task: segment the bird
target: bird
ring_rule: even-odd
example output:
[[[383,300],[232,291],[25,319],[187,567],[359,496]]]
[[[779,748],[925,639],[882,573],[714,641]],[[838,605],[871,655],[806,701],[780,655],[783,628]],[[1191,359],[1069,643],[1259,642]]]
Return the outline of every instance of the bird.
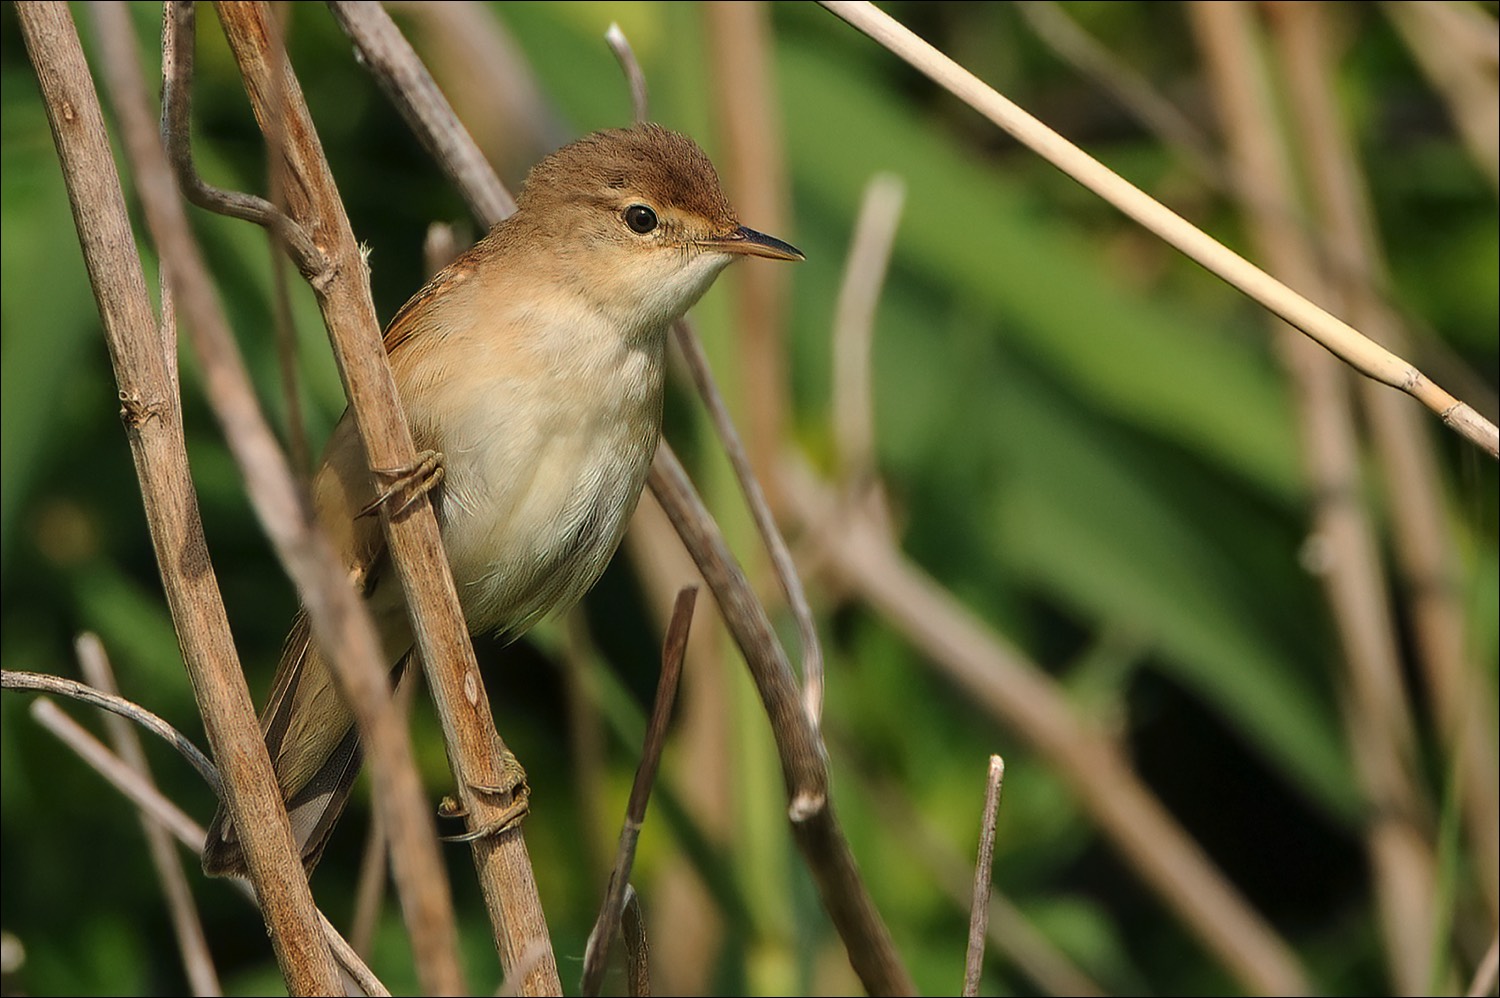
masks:
[[[638,501],[660,436],[667,333],[732,261],[748,255],[789,262],[804,259],[794,246],[741,224],[707,155],[687,136],[652,123],[592,132],[539,160],[524,181],[514,212],[438,273],[397,312],[384,332],[383,342],[419,458],[396,474],[371,472],[350,411],[335,425],[310,486],[315,514],[371,612],[394,683],[411,659],[413,640],[404,594],[389,561],[377,508],[430,494],[469,632],[514,639],[543,616],[572,606],[596,582],[614,554]],[[347,800],[362,759],[358,735],[302,611],[297,614],[283,650],[260,723],[304,866],[312,871]],[[222,802],[207,832],[202,865],[210,876],[247,876],[244,854]]]

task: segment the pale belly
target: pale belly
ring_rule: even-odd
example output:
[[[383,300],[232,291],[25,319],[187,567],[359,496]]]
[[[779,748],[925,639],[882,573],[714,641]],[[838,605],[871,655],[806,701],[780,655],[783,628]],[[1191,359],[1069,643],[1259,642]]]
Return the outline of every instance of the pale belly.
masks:
[[[461,603],[472,632],[520,632],[544,614],[571,606],[598,580],[614,553],[638,501],[657,441],[658,427],[653,420],[649,434],[607,432],[586,440],[575,436],[553,438],[538,449],[530,473],[498,482],[495,473],[506,474],[508,470],[449,463],[448,481],[459,487],[445,493],[443,504],[443,536]],[[471,499],[466,505],[449,501],[461,490]]]
[[[635,353],[602,377],[597,372],[581,386],[576,375],[528,384],[525,396],[501,383],[477,389],[462,419],[452,419],[433,442],[444,455],[445,476],[440,503],[440,523],[459,596],[471,632],[520,632],[544,614],[571,606],[597,581],[613,555],[639,499],[660,432],[661,371],[659,358]]]

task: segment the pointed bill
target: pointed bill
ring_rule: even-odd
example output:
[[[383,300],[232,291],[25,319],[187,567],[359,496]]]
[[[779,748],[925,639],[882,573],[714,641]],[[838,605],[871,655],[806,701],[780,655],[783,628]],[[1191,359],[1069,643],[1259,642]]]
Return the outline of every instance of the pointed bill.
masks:
[[[726,253],[754,256],[787,261],[801,261],[805,258],[801,251],[781,240],[741,225],[727,235],[701,241],[700,246]]]

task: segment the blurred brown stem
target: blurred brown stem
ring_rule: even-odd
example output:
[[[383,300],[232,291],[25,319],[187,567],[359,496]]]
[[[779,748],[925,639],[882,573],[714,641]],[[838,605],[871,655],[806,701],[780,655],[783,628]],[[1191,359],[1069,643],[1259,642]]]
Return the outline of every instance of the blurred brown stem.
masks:
[[[1430,695],[1426,698],[1455,779],[1468,832],[1469,850],[1492,921],[1500,918],[1500,791],[1492,726],[1488,723],[1483,671],[1467,640],[1459,553],[1448,521],[1442,474],[1428,428],[1418,412],[1398,397],[1362,380],[1360,398],[1368,414],[1390,504],[1391,527],[1415,640],[1414,650]],[[1301,140],[1318,216],[1312,230],[1321,236],[1331,287],[1357,323],[1381,343],[1405,352],[1411,339],[1383,292],[1391,283],[1370,206],[1368,187],[1357,159],[1347,119],[1336,102],[1335,58],[1328,19],[1339,11],[1306,3],[1276,7],[1271,23],[1279,41],[1288,78],[1298,97],[1287,104]]]
[[[764,2],[719,2],[703,5],[708,62],[713,68],[714,119],[724,145],[722,168],[730,198],[756,227],[786,236],[786,179],[774,90],[769,7]],[[739,395],[745,415],[745,437],[750,467],[763,485],[772,510],[781,507],[775,464],[787,421],[786,357],[783,343],[786,288],[791,274],[764,261],[749,261],[728,275],[735,300],[741,378]]]
[[[1496,85],[1497,61],[1500,57],[1493,12],[1480,5],[1451,2],[1416,2],[1412,0],[1393,0],[1383,5],[1422,69],[1448,104],[1449,112],[1471,156],[1492,187],[1500,188],[1500,92]]]
[[[1429,807],[1415,778],[1415,738],[1380,556],[1366,507],[1350,387],[1342,365],[1289,327],[1278,325],[1277,344],[1296,398],[1312,522],[1308,542],[1312,569],[1322,585],[1343,649],[1344,712],[1352,756],[1370,811],[1365,836],[1394,989],[1401,994],[1422,993],[1430,972],[1436,913],[1436,858],[1423,826]],[[1259,29],[1250,5],[1241,3],[1195,3],[1189,8],[1229,150],[1231,173],[1257,254],[1273,272],[1294,283],[1310,298],[1336,307],[1316,253],[1298,220],[1305,217],[1290,149],[1281,139],[1283,128],[1275,108],[1272,75],[1258,56]]]
[[[1029,741],[1069,785],[1100,828],[1184,923],[1251,992],[1286,995],[1308,994],[1310,985],[1293,950],[1249,905],[1136,774],[1107,735],[1078,717],[1055,682],[963,607],[951,595],[900,552],[888,534],[866,516],[838,504],[833,491],[801,463],[790,459],[782,474],[790,503],[807,537],[816,545],[811,557],[832,576],[834,583],[855,592],[981,706]]]

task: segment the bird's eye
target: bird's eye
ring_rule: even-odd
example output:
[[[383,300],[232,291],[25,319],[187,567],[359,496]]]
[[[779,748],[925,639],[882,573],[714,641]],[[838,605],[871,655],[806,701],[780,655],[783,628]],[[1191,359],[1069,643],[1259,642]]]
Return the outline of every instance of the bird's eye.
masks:
[[[658,219],[656,213],[648,206],[640,204],[633,204],[625,209],[623,217],[626,224],[633,231],[639,234],[647,234],[658,227]]]

